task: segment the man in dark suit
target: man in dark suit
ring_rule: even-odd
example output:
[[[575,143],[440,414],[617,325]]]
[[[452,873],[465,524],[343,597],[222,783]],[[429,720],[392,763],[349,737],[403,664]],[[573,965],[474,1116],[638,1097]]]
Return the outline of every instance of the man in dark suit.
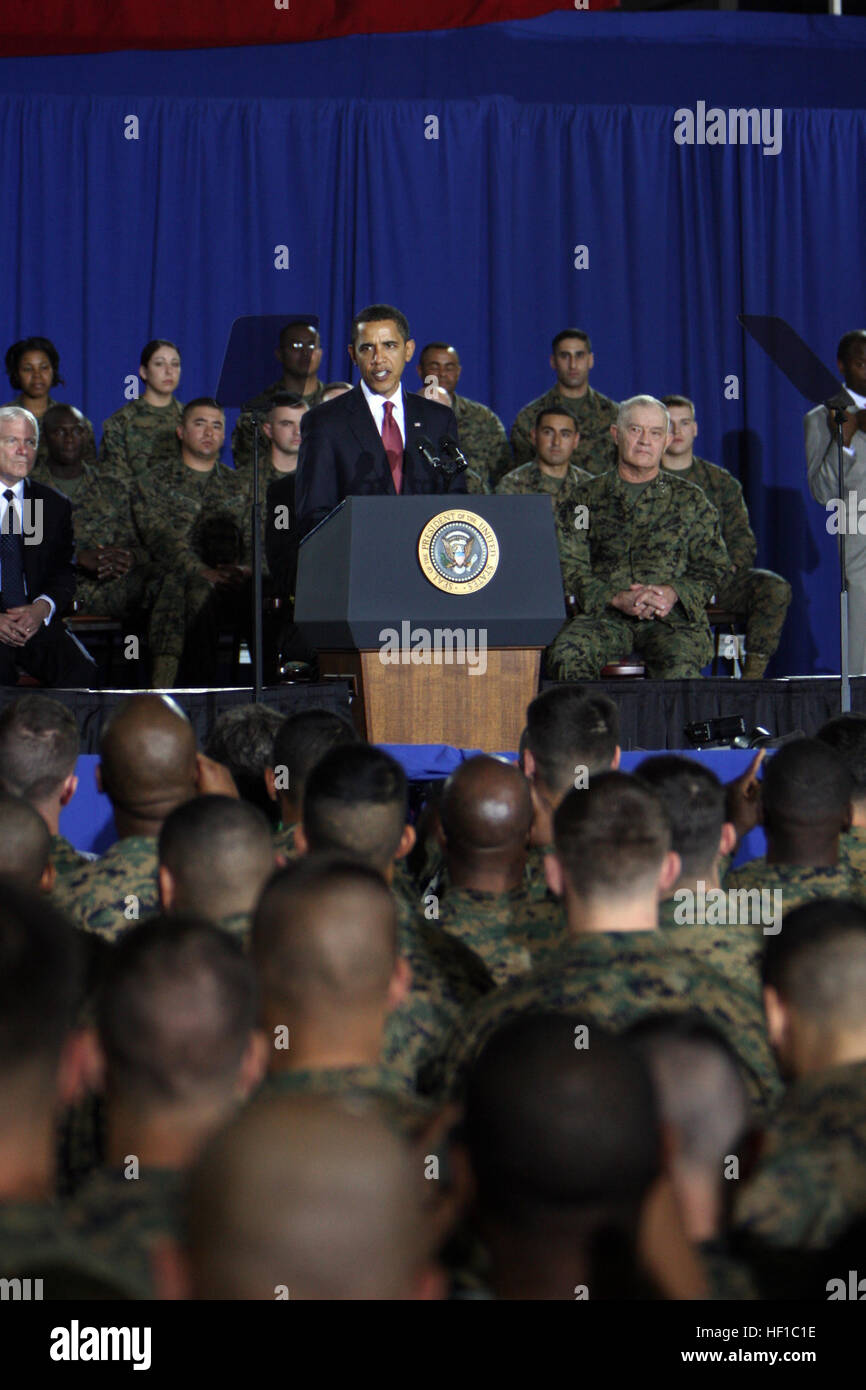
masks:
[[[74,549],[71,508],[68,499],[49,487],[30,480],[38,444],[38,425],[32,414],[21,406],[0,407],[0,684],[13,686],[22,670],[49,686],[93,686],[96,674],[95,664],[76,640],[64,629],[61,618],[70,607],[75,593]]]
[[[296,501],[299,535],[305,535],[348,495],[465,494],[465,476],[461,471],[452,476],[426,462],[418,446],[425,443],[439,456],[442,437],[459,440],[454,412],[440,403],[402,391],[401,376],[416,350],[405,316],[391,305],[372,305],[359,312],[353,321],[349,354],[361,373],[361,383],[348,392],[313,409],[304,416],[296,482]]]

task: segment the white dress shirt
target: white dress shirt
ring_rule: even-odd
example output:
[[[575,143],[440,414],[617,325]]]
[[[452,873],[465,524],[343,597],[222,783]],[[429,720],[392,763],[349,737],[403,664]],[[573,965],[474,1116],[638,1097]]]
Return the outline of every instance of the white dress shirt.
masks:
[[[391,397],[386,397],[372,392],[362,379],[361,388],[372,414],[378,431],[381,437],[383,431],[385,406],[387,400],[391,400],[393,407],[392,418],[397,424],[405,447],[406,432],[405,427],[404,400],[400,385]]]
[[[9,489],[13,492],[18,513],[18,525],[23,528],[24,514],[24,479],[20,479],[11,485],[3,484],[0,479],[0,529],[5,533],[13,529],[10,520],[6,518],[10,504],[4,494]],[[49,605],[50,610],[48,616],[42,621],[47,625],[53,618],[56,606],[53,600],[44,593],[36,597],[42,599]],[[0,589],[2,589],[2,572],[0,572]],[[26,592],[27,584],[25,575],[24,582]],[[28,601],[33,602],[37,600],[30,599],[28,593]],[[27,543],[25,535],[23,542]]]

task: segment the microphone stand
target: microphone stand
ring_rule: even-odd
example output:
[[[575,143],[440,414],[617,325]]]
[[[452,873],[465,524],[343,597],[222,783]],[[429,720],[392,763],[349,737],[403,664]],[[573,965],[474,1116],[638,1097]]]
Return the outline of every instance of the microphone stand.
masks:
[[[252,515],[252,563],[253,573],[252,594],[253,612],[252,616],[253,666],[253,702],[257,703],[261,701],[263,682],[263,636],[262,601],[261,506],[259,488],[259,414],[256,410],[253,414],[254,436],[253,461]]]
[[[839,532],[840,596],[840,640],[841,714],[851,712],[851,694],[850,685],[848,616],[849,598],[846,562],[846,531],[849,519],[847,502],[844,492],[843,424],[849,416],[846,407],[833,404],[832,409],[836,428],[838,491],[844,523]]]

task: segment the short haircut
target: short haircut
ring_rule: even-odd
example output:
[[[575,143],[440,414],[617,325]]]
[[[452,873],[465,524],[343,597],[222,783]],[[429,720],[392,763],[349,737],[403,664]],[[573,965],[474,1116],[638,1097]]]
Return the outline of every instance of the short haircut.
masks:
[[[459,357],[457,350],[453,345],[443,341],[435,341],[426,343],[419,355],[419,364],[423,361],[425,354],[431,351],[452,351]]]
[[[662,404],[668,407],[688,408],[691,412],[693,419],[696,413],[694,401],[682,395],[674,395],[667,395],[660,398]]]
[[[308,709],[289,716],[283,720],[274,740],[271,764],[275,771],[285,769],[288,781],[287,791],[293,801],[301,802],[307,779],[312,769],[323,756],[334,748],[359,743],[360,739],[353,725],[336,712],[323,709]]]
[[[862,1031],[866,1023],[866,908],[853,901],[834,898],[813,901],[795,908],[786,914],[782,931],[766,938],[762,967],[763,985],[772,987],[783,1001],[826,1033]]]
[[[352,383],[344,381],[333,381],[326,384],[323,388],[323,394],[325,394],[336,389],[342,389],[346,391],[352,390]]]
[[[225,932],[205,921],[191,917],[159,917],[147,920],[124,935],[108,958],[96,1002],[96,1023],[107,1064],[110,1086],[129,1100],[169,1105],[192,1102],[202,1095],[231,1092],[255,1023],[257,1007],[254,968],[238,943]]]
[[[303,802],[303,827],[311,850],[336,850],[353,854],[383,871],[390,865],[398,848],[408,814],[408,792],[406,775],[400,764],[384,751],[366,744],[356,744],[333,749],[318,762],[307,778]]]
[[[616,705],[605,694],[590,692],[579,686],[562,685],[543,691],[527,707],[526,746],[535,760],[539,777],[550,790],[560,793],[575,785],[576,767],[587,766],[589,777],[609,769],[620,739],[619,716]]]
[[[312,854],[293,862],[274,874],[262,893],[253,921],[251,952],[260,980],[263,1000],[298,1008],[328,1002],[346,1006],[384,1003],[397,956],[398,927],[395,900],[378,870],[355,859],[337,854]],[[365,896],[368,910],[362,910]]]
[[[70,404],[58,402],[49,407],[43,415],[41,424],[43,434],[47,434],[54,428],[56,421],[67,415],[71,415],[82,429],[84,416],[78,409]]]
[[[726,814],[725,791],[719,779],[711,769],[690,758],[672,754],[664,754],[644,759],[634,773],[637,778],[654,789],[664,803],[672,828],[672,848],[682,859],[681,877],[696,877],[700,871],[709,869],[718,853],[721,833]]]
[[[9,794],[19,796],[32,803],[40,803],[56,792],[64,780],[74,772],[80,748],[80,734],[72,711],[55,699],[31,693],[11,702],[0,711],[0,788]]]
[[[45,336],[32,336],[18,341],[10,346],[5,355],[5,369],[12,388],[19,391],[23,388],[18,370],[21,358],[28,352],[35,351],[44,353],[48,358],[52,368],[53,378],[52,385],[64,384],[59,372],[60,355],[52,341]]]
[[[623,431],[635,408],[656,407],[664,418],[666,434],[670,432],[670,418],[667,407],[659,400],[651,395],[640,394],[620,402],[615,423],[617,430]]]
[[[13,404],[6,406],[0,407],[0,423],[10,420],[22,418],[29,424],[35,435],[38,444],[40,433],[40,427],[39,422],[34,415],[23,406]]]
[[[260,702],[224,711],[215,721],[207,737],[204,750],[206,755],[224,764],[232,774],[242,798],[259,807],[270,819],[273,815],[273,804],[270,800],[264,778],[265,770],[272,766],[274,742],[284,720],[279,712]]]
[[[308,403],[298,394],[286,391],[279,391],[272,396],[267,413],[270,414],[274,409],[283,408],[298,409],[300,408],[309,409]]]
[[[214,920],[237,911],[250,910],[258,893],[274,867],[274,850],[270,824],[264,814],[255,806],[233,797],[217,795],[201,795],[181,804],[167,816],[161,828],[158,843],[159,862],[169,870],[175,882],[181,910],[193,911]],[[238,900],[252,898],[240,904]]]
[[[201,396],[190,401],[183,407],[181,419],[184,425],[191,413],[200,408],[207,407],[218,411],[224,416],[225,413],[223,408],[214,397]]]
[[[840,753],[817,738],[802,738],[783,746],[766,763],[761,786],[763,810],[768,829],[782,826],[803,829],[818,824],[825,826],[834,822],[843,822],[852,797],[853,779]]]
[[[647,889],[658,875],[671,841],[670,823],[661,799],[654,790],[630,775],[619,772],[604,772],[591,779],[588,788],[569,791],[554,814],[554,837],[557,855],[574,891],[586,899],[601,896],[628,897]]]
[[[561,406],[546,406],[539,410],[534,420],[533,425],[535,429],[539,428],[543,419],[549,416],[568,417],[575,427],[579,432],[579,424],[576,417],[573,412],[566,407]]]
[[[180,352],[175,343],[169,340],[153,339],[148,342],[142,350],[140,358],[140,365],[147,367],[152,356],[161,348],[167,348],[172,350],[180,356]]]
[[[838,360],[845,364],[855,347],[866,344],[866,330],[853,330],[844,334],[839,342],[836,355]]]
[[[48,1068],[56,1065],[65,1038],[74,1024],[83,989],[83,965],[77,933],[69,920],[41,895],[5,883],[0,894],[0,1072],[4,1077],[36,1061]]]
[[[404,314],[393,306],[381,303],[369,305],[355,315],[352,321],[351,330],[351,342],[353,346],[357,339],[359,328],[362,323],[393,321],[401,335],[404,342],[408,341],[411,337],[408,320]]]
[[[46,824],[41,815],[26,801],[19,797],[0,795],[0,879],[6,883],[13,882],[24,888],[34,891],[40,888],[40,881],[50,861],[51,849],[51,837]]]
[[[857,801],[866,800],[866,714],[850,712],[830,720],[818,731],[816,738],[835,750],[842,758],[851,776],[853,785],[852,796]]]
[[[279,344],[282,348],[283,341],[287,333],[291,330],[299,327],[303,327],[311,330],[315,333],[317,338],[320,336],[319,328],[304,317],[292,319],[286,322],[280,330],[279,339]]]
[[[592,352],[592,347],[590,337],[585,331],[575,328],[566,328],[561,330],[552,338],[551,351],[555,356],[558,345],[562,341],[568,339],[578,339],[584,342],[588,352]]]

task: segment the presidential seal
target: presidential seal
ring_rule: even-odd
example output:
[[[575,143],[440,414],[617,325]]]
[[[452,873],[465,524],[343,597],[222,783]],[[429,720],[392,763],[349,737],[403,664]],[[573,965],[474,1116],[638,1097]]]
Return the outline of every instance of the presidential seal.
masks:
[[[436,587],[448,593],[461,594],[473,593],[484,587],[493,577],[499,564],[499,547],[496,534],[484,518],[473,512],[455,509],[440,513],[429,521],[420,535],[418,548],[419,560],[425,576]]]

